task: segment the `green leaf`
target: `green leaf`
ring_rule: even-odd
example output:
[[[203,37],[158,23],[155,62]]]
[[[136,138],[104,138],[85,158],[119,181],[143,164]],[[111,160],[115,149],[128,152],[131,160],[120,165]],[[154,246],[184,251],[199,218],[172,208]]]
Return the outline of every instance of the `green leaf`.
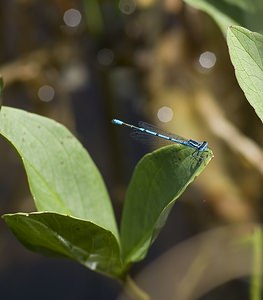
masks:
[[[261,121],[263,121],[263,35],[258,33],[252,32],[244,28],[237,26],[233,26],[229,28],[227,35],[227,41],[229,49],[230,57],[235,69],[235,73],[240,86],[244,92],[246,97],[250,103],[254,108]]]
[[[221,29],[223,33],[226,33],[227,29],[230,25],[241,25],[256,31],[263,31],[262,20],[261,22],[263,11],[262,0],[253,0],[249,1],[245,0],[183,0],[188,4],[207,13],[214,19]]]
[[[110,200],[104,183],[100,174],[92,160],[87,152],[74,136],[62,125],[50,119],[21,110],[7,107],[2,107],[0,114],[0,132],[7,140],[11,142],[18,152],[22,159],[27,175],[31,192],[33,196],[38,211],[49,211],[68,215],[89,221],[107,230],[111,231],[118,241],[118,232]]]
[[[126,265],[144,258],[151,244],[157,236],[160,230],[164,225],[170,211],[175,201],[183,192],[186,188],[203,170],[213,156],[211,149],[200,154],[202,159],[199,160],[193,157],[194,150],[184,146],[173,145],[165,147],[143,157],[136,167],[127,191],[121,225],[121,240],[124,260]]]
[[[109,231],[102,228],[91,222],[82,220],[68,216],[48,212],[46,213],[32,213],[28,214],[22,213],[4,215],[3,218],[13,232],[22,243],[29,249],[45,255],[67,257],[80,263],[92,270],[114,277],[121,277],[122,267],[120,260],[120,252],[118,243],[114,235]]]

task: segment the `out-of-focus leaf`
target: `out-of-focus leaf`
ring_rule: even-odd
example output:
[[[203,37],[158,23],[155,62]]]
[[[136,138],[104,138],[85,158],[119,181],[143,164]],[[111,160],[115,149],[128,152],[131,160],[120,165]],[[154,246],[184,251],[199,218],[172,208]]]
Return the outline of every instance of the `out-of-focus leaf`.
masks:
[[[194,159],[193,154],[194,150],[184,146],[173,145],[165,147],[143,157],[136,167],[127,191],[121,225],[121,241],[125,265],[143,259],[147,252],[149,247],[154,240],[165,223],[169,213],[175,201],[183,192],[186,188],[204,169],[214,154],[210,150],[200,153],[202,160]]]
[[[236,75],[238,81],[240,86],[244,92],[246,97],[251,105],[253,106],[259,118],[263,121],[263,35],[248,30],[239,26],[233,26],[228,29],[227,39],[231,60],[234,66]]]
[[[217,23],[223,32],[226,33],[228,27],[232,25],[240,25],[248,28],[255,31],[263,31],[262,19],[263,9],[262,0],[253,0],[249,1],[245,0],[183,0],[188,4],[209,14]]]
[[[62,125],[50,119],[21,110],[7,107],[2,107],[0,115],[0,134],[13,144],[21,157],[26,171],[31,191],[38,211],[50,211],[68,215],[92,222],[101,227],[112,232],[118,240],[118,232],[110,200],[101,175],[87,152],[75,137]]]
[[[101,34],[103,30],[103,17],[100,9],[100,5],[98,1],[96,0],[83,0],[83,4],[85,9],[86,21],[88,25],[90,32],[92,32],[94,34]]]
[[[20,213],[3,215],[5,221],[16,236],[26,247],[33,251],[46,255],[66,257],[74,260],[82,264],[92,270],[114,277],[120,277],[122,270],[119,245],[115,237],[111,232],[100,227],[93,223],[68,216],[59,214],[45,212],[47,213],[32,213],[28,214]]]

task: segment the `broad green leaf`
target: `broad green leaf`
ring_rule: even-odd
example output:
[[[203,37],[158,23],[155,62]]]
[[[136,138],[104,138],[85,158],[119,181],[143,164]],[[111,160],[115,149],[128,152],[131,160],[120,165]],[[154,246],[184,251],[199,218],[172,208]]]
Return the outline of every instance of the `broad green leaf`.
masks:
[[[235,73],[240,86],[244,92],[246,97],[251,105],[253,106],[259,118],[263,121],[263,35],[248,30],[239,26],[233,26],[229,28],[227,35],[227,41],[229,49],[230,57],[235,69]]]
[[[143,157],[136,167],[127,191],[121,225],[121,241],[125,265],[143,259],[147,252],[149,247],[157,236],[160,230],[164,225],[170,211],[177,198],[182,194],[185,189],[205,167],[213,156],[211,150],[199,154],[203,158],[199,160],[193,157],[194,150],[184,146],[176,145],[165,147]]]
[[[217,23],[221,29],[223,33],[226,33],[228,27],[232,25],[241,25],[255,31],[263,31],[262,20],[263,9],[262,0],[249,0],[251,1],[243,0],[183,0],[188,4],[209,14]]]
[[[92,222],[112,232],[118,240],[118,232],[110,200],[101,176],[95,165],[87,152],[74,136],[62,125],[50,119],[21,110],[7,107],[2,107],[0,114],[0,134],[13,144],[22,159],[27,175],[31,192],[33,196],[38,211],[49,211],[68,215]]]
[[[92,270],[114,277],[121,277],[122,267],[120,259],[120,254],[119,245],[114,235],[109,231],[102,228],[91,222],[82,220],[68,216],[55,213],[43,212],[41,213],[32,213],[28,214],[24,213],[8,214],[3,216],[5,221],[16,236],[26,247],[33,251],[46,255],[66,257],[76,261],[82,264]]]

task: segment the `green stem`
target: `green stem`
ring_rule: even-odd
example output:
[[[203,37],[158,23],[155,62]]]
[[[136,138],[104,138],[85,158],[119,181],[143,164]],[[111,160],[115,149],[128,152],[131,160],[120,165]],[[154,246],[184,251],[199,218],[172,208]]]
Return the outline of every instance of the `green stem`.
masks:
[[[261,251],[262,243],[262,235],[260,227],[259,226],[254,229],[254,230],[252,238],[252,245],[253,249],[252,264],[253,262],[252,269],[252,274],[250,288],[250,300],[260,300],[261,298],[261,292],[262,288],[261,284],[262,268],[261,269],[262,263],[262,249]]]
[[[138,286],[133,279],[129,276],[127,276],[125,282],[125,292],[134,300],[149,300],[151,299],[149,295]]]

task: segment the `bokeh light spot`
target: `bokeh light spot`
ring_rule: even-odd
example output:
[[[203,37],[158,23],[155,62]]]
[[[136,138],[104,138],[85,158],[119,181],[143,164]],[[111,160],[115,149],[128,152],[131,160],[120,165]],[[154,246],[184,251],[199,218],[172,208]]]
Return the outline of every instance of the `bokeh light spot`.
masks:
[[[82,16],[79,10],[73,9],[68,9],[64,14],[63,19],[66,25],[70,27],[76,27],[80,24],[82,17]]]
[[[210,69],[214,67],[215,64],[217,59],[215,54],[213,52],[207,51],[201,54],[199,58],[199,62],[202,67],[206,69]]]
[[[165,123],[169,122],[173,119],[173,115],[174,115],[173,111],[170,107],[164,106],[160,108],[157,113],[157,116],[160,121]]]
[[[53,100],[55,95],[55,91],[54,88],[48,85],[43,85],[43,86],[39,88],[38,92],[38,96],[40,100],[45,102],[49,102]]]
[[[111,65],[114,59],[114,54],[112,50],[107,48],[102,48],[104,49],[99,50],[97,54],[97,58],[98,62],[102,65],[107,66]]]
[[[129,15],[135,12],[136,8],[136,1],[134,0],[120,0],[119,3],[119,7],[120,11],[124,14]]]

